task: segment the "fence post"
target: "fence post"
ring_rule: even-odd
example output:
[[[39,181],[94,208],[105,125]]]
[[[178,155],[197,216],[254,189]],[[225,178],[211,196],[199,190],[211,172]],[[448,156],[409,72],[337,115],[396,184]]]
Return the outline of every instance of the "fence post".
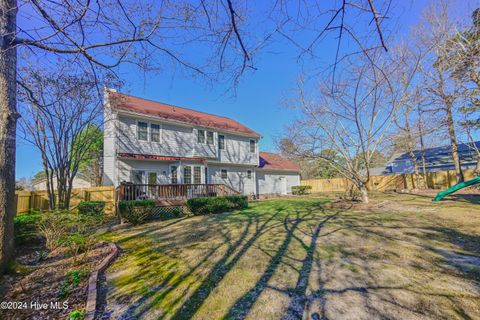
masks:
[[[29,210],[30,212],[33,208],[34,199],[31,199],[34,197],[34,193],[32,192],[30,192],[29,197]]]
[[[118,218],[120,224],[121,222],[122,224],[121,212],[120,214],[119,206],[119,202],[124,196],[125,186],[122,184],[115,188],[113,188],[114,196],[113,198],[114,202],[115,213]]]

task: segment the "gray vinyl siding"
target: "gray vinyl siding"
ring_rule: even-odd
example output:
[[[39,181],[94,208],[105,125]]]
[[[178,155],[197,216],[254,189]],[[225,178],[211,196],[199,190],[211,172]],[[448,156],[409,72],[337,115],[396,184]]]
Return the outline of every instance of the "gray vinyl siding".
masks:
[[[205,143],[197,143],[197,129],[193,129],[193,155],[197,157],[217,158],[217,133],[212,130],[205,129],[205,134],[208,131],[214,132],[214,137],[213,144],[207,144],[207,139],[205,135],[205,139]]]
[[[289,195],[291,192],[291,187],[294,186],[300,185],[300,177],[298,173],[291,172],[273,171],[269,171],[257,170],[256,174],[257,182],[257,188],[258,194],[282,194],[282,183],[281,178],[284,177],[286,181],[286,190]]]
[[[258,149],[258,140],[256,140],[256,149],[254,153],[250,152],[250,138],[246,137],[237,136],[230,134],[223,134],[225,137],[225,150],[219,150],[218,160],[223,163],[240,164],[245,164],[258,165],[259,158]]]
[[[176,126],[174,125],[137,119],[128,117],[120,116],[119,119],[119,152],[126,153],[140,154],[157,155],[172,156],[189,157],[193,156],[193,148],[195,142],[193,132],[193,128],[189,127]],[[150,139],[146,141],[140,140],[137,139],[137,125],[138,121],[147,122],[150,126],[150,123],[161,124],[160,135],[160,142],[155,142],[149,141]]]
[[[160,121],[144,120],[124,115],[118,116],[118,125],[117,134],[118,152],[123,153],[186,157],[202,157],[228,164],[239,164],[258,165],[258,141],[256,141],[257,147],[254,153],[249,151],[250,138],[220,132],[207,128],[201,129],[214,132],[214,144],[197,143],[197,128],[168,123]],[[149,125],[149,141],[137,140],[137,125],[138,121],[147,122]],[[154,142],[150,141],[150,123],[160,124],[160,142]],[[218,134],[225,135],[225,150],[218,150]]]
[[[209,164],[208,169],[209,183],[217,184],[225,184],[245,195],[256,194],[255,171],[254,167],[239,166],[229,165],[213,165]],[[222,169],[227,169],[227,179],[222,179],[221,174]],[[247,174],[247,170],[252,170],[252,177],[248,180]]]
[[[170,172],[169,163],[155,161],[141,160],[132,160],[120,159],[117,161],[118,165],[118,181],[121,182],[125,181],[127,182],[131,182],[131,174],[133,170],[141,170],[147,172],[156,172],[159,185],[160,184],[170,184]]]
[[[116,113],[112,113],[110,107],[108,99],[108,95],[109,94],[105,93],[104,120],[104,139],[103,162],[103,185],[117,185],[118,181],[115,179],[116,175],[116,164],[117,142],[118,122]]]

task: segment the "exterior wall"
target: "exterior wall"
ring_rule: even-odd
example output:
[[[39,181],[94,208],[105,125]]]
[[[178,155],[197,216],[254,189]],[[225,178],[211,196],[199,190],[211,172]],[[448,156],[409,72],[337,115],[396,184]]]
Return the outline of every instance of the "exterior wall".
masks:
[[[208,183],[221,183],[225,184],[238,191],[245,195],[256,194],[256,187],[255,168],[252,166],[236,166],[227,164],[225,165],[208,165]],[[221,174],[222,169],[227,169],[227,179],[222,179]],[[252,175],[251,179],[248,179],[247,174],[247,170],[252,170]]]
[[[208,144],[206,143],[202,144],[197,142],[198,129],[193,129],[193,135],[192,139],[193,145],[193,154],[191,155],[198,157],[217,158],[218,140],[218,133],[213,131],[214,130],[204,129],[206,133],[208,131],[212,131],[214,132],[214,143],[212,144]]]
[[[77,177],[73,179],[73,188],[85,188],[92,187],[92,184],[88,181],[84,179]],[[32,185],[32,190],[34,191],[38,191],[47,190],[46,181],[47,180],[43,179],[33,184]],[[55,190],[57,187],[57,182],[55,177],[53,180],[53,186]]]
[[[168,124],[163,124],[146,120],[142,120],[123,116],[119,116],[119,152],[139,154],[174,156],[189,157],[193,156],[193,148],[196,141],[193,132],[193,128],[189,127],[185,127]],[[161,125],[159,142],[137,140],[137,126],[138,120],[150,123],[160,124]],[[150,134],[148,134],[148,138],[150,139]]]
[[[258,194],[282,194],[283,190],[282,181],[281,179],[284,178],[286,185],[286,190],[287,194],[291,194],[291,187],[300,185],[300,174],[293,172],[271,171],[265,171],[260,169],[256,171],[257,184],[257,188]]]
[[[242,164],[259,165],[258,141],[256,141],[256,148],[255,153],[250,153],[250,138],[246,137],[237,136],[229,134],[223,134],[225,137],[225,150],[219,150],[218,160],[223,163]]]
[[[214,143],[209,145],[208,143],[201,144],[197,142],[197,128],[175,124],[168,123],[160,120],[150,120],[138,118],[121,114],[118,118],[117,136],[118,152],[140,154],[186,157],[202,157],[212,159],[222,163],[239,164],[258,165],[259,158],[258,147],[258,141],[256,141],[256,149],[254,153],[250,152],[250,138],[232,134],[219,132],[208,128],[201,128],[202,130],[214,132]],[[148,122],[150,129],[150,123],[160,124],[160,142],[144,141],[137,139],[137,125],[138,121]],[[221,134],[225,136],[225,150],[218,150],[218,135]],[[150,140],[150,130],[148,137]]]
[[[177,166],[177,183],[183,183],[183,168],[186,166],[200,166],[201,170],[201,183],[206,183],[205,174],[205,165],[194,162],[166,162],[142,160],[136,160],[118,159],[119,174],[118,181],[123,182],[121,181],[132,182],[131,176],[132,170],[145,171],[144,179],[144,183],[146,183],[146,175],[150,172],[157,172],[157,184],[171,184],[171,173],[170,168],[172,165]],[[192,170],[192,184],[193,182],[193,168]]]
[[[147,172],[156,172],[159,185],[160,184],[170,184],[170,170],[169,163],[163,162],[143,160],[128,160],[120,159],[117,161],[118,165],[118,181],[121,182],[125,181],[127,182],[131,182],[131,170],[142,170],[146,172],[145,176]]]
[[[117,176],[116,169],[117,140],[118,122],[116,113],[112,113],[112,112],[108,98],[108,94],[106,91],[104,94],[104,132],[103,171],[103,185],[117,185],[118,181],[114,178]]]

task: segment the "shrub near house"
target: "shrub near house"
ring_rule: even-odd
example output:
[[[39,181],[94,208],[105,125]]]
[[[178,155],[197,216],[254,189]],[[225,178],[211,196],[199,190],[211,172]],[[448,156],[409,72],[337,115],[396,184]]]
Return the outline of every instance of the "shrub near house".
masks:
[[[201,215],[226,212],[239,209],[243,209],[248,207],[248,200],[247,196],[237,195],[239,196],[208,197],[196,198],[190,199],[187,201],[187,205],[191,212],[195,215]]]
[[[292,194],[297,195],[305,195],[309,193],[312,188],[312,186],[308,185],[301,185],[299,186],[292,186]]]
[[[77,207],[78,211],[80,214],[93,215],[98,216],[103,215],[105,206],[105,201],[82,201]]]
[[[140,224],[146,221],[150,216],[152,212],[155,207],[155,201],[151,200],[123,200],[119,202],[119,210],[122,218],[126,220],[126,221],[135,225]]]

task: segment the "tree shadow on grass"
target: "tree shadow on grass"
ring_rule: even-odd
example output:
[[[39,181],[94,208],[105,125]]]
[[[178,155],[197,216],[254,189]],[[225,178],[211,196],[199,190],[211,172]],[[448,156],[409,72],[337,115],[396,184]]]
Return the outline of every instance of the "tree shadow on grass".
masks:
[[[303,286],[305,291],[308,283],[308,277],[313,259],[313,253],[316,246],[316,241],[321,228],[328,220],[332,219],[336,215],[329,215],[319,222],[312,236],[312,242],[310,246],[305,245],[301,239],[295,235],[300,223],[306,221],[309,216],[311,216],[312,211],[319,208],[310,208],[306,214],[301,216],[297,210],[296,218],[291,220],[285,219],[284,226],[286,233],[284,240],[276,252],[271,258],[268,266],[260,278],[252,288],[236,301],[224,318],[227,319],[245,319],[253,306],[263,291],[268,287],[268,283],[274,274],[282,260],[292,240],[294,239],[300,242],[303,248],[307,251],[307,255],[299,272],[299,275],[308,275],[306,280],[303,276],[300,276],[297,285],[298,291],[302,291]]]
[[[168,279],[163,280],[160,284],[151,289],[134,304],[127,309],[120,317],[122,319],[135,319],[140,317],[152,309],[155,305],[169,294],[176,289],[206,263],[214,254],[221,247],[226,244],[230,247],[227,252],[235,248],[244,240],[253,224],[258,221],[255,216],[249,215],[246,225],[238,239],[232,244],[227,234],[223,234],[224,238],[224,242],[210,249],[208,253],[186,273],[183,274],[174,281],[170,282],[172,278],[167,276]],[[163,310],[164,315],[168,313],[171,310]],[[178,301],[173,301],[172,308],[178,302]],[[180,295],[178,299],[179,300],[184,297]]]
[[[278,216],[284,209],[280,208],[260,225],[259,226],[258,221],[254,232],[242,246],[248,232],[243,234],[234,244],[230,244],[226,252],[220,260],[216,263],[207,276],[193,293],[183,304],[172,317],[172,319],[190,319],[202,305],[203,301],[205,301],[214,289],[239,260],[248,250],[260,236],[275,226],[268,226],[268,224]]]
[[[306,250],[306,256],[303,261],[301,269],[300,269],[297,281],[296,286],[290,293],[290,302],[286,312],[282,319],[301,319],[307,302],[306,295],[306,291],[309,283],[309,279],[314,259],[314,253],[316,249],[319,235],[322,228],[328,221],[336,218],[339,214],[338,212],[328,216],[318,223],[311,237],[311,241],[309,245],[306,245],[300,238],[296,238]]]
[[[182,243],[189,245],[192,241],[189,236],[190,232],[175,233],[171,235],[167,232],[156,232],[184,220],[180,219],[163,226],[153,225],[120,239],[120,243],[140,241],[146,237],[152,240],[152,244],[159,243],[144,252],[137,252],[135,257],[146,261],[138,265],[140,271],[133,275],[133,282],[140,282],[144,288],[146,283],[142,284],[143,279],[153,283],[140,298],[131,305],[117,318],[124,319],[137,319],[148,314],[163,318],[172,316],[173,319],[189,319],[194,315],[226,275],[238,262],[241,258],[255,243],[259,237],[283,225],[287,231],[287,238],[281,246],[264,277],[264,285],[274,271],[289,243],[296,228],[312,211],[322,207],[323,201],[316,202],[306,202],[301,211],[307,213],[300,217],[300,212],[292,219],[287,218],[292,208],[288,208],[288,204],[280,203],[260,205],[234,213],[214,215],[195,219],[188,225],[188,229],[197,230],[201,227],[204,234],[201,238],[200,243],[208,244],[212,235],[216,233],[222,235],[223,240],[219,245],[211,246],[201,260],[181,275],[177,275],[164,265],[164,260],[169,250],[181,249]],[[210,268],[207,276],[199,284],[191,281],[191,277],[206,268],[206,263],[211,261],[220,248],[225,248],[221,258]],[[173,300],[168,302],[168,307],[159,308],[157,304],[175,292]],[[236,235],[233,240],[230,234],[232,229]],[[181,287],[184,294],[177,294]],[[155,274],[166,274],[160,278]],[[195,287],[193,293],[189,295],[193,286]],[[155,252],[161,252],[160,256],[156,256]],[[239,235],[235,230],[242,230]],[[279,219],[281,215],[287,217]],[[196,238],[193,242],[200,242]],[[155,278],[159,278],[156,285]],[[295,207],[302,204],[296,203]],[[177,306],[182,303],[181,307]]]
[[[455,245],[460,250],[445,249],[441,247],[430,247],[429,249],[439,254],[443,257],[443,261],[440,263],[463,274],[469,278],[475,281],[476,285],[480,288],[480,235],[468,234],[452,228],[438,226],[427,228],[427,230],[432,231],[429,234],[429,240],[435,240],[439,242],[444,242]]]
[[[297,210],[296,219],[291,219],[285,218],[283,222],[284,229],[287,233],[282,243],[279,247],[275,254],[271,259],[269,264],[265,271],[252,289],[251,289],[236,301],[225,317],[227,319],[244,319],[255,302],[267,285],[281,261],[293,237],[293,234],[302,220],[298,211]]]
[[[215,263],[209,274],[183,305],[177,310],[176,306],[183,300],[190,289],[196,283],[190,283],[183,287],[184,294],[177,295],[174,301],[170,302],[168,307],[161,310],[155,310],[156,314],[163,318],[174,313],[173,318],[184,319],[190,318],[198,309],[211,292],[248,249],[252,246],[258,237],[272,229],[278,227],[279,223],[271,222],[286,209],[281,206],[276,206],[274,212],[268,212],[264,214],[258,214],[254,211],[248,209],[234,214],[222,214],[205,217],[188,227],[195,230],[198,223],[203,226],[207,225],[205,238],[202,242],[208,243],[208,236],[216,232],[222,235],[223,239],[222,243],[210,249],[204,257],[187,272],[177,277],[169,273],[159,284],[150,289],[138,300],[127,309],[119,318],[124,319],[137,319],[148,313],[172,292],[176,290],[198,270],[204,268],[205,263],[212,259],[213,255],[222,247],[227,246],[226,250],[221,259]],[[166,242],[162,234],[155,234],[155,241],[161,244],[162,255],[166,255],[165,248],[175,249],[180,243],[189,243],[190,239],[173,235],[174,244]],[[148,266],[158,265],[161,261],[149,261],[150,263],[140,273],[135,275],[136,281],[145,277],[150,278],[148,274],[155,270]],[[234,241],[230,235],[232,224],[241,224],[243,229],[240,235]],[[127,238],[134,241],[137,237],[144,237],[155,232],[155,228],[150,228]],[[141,251],[138,255],[145,255]],[[262,223],[261,218],[265,219]],[[161,250],[158,248],[152,250]]]
[[[148,224],[142,225],[142,227],[140,231],[128,236],[120,238],[121,239],[116,240],[116,243],[121,244],[129,241],[134,239],[138,239],[146,235],[169,227],[182,222],[187,219],[187,217],[183,217],[177,219],[173,221],[160,226],[155,222]]]

